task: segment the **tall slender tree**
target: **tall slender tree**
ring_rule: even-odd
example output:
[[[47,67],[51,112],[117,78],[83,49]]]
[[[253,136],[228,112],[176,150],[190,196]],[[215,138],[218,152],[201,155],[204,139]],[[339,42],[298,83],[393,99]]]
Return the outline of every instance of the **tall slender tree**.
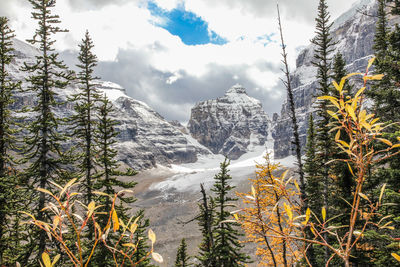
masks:
[[[330,32],[332,25],[330,21],[330,16],[326,0],[319,0],[318,13],[316,20],[316,36],[310,41],[315,45],[314,52],[314,59],[312,63],[317,69],[317,77],[319,86],[316,90],[316,96],[326,96],[331,94],[330,86],[332,53],[334,49],[335,42],[333,40]],[[329,104],[326,100],[319,100],[317,103],[317,110],[316,137],[317,155],[320,165],[318,174],[322,180],[322,186],[323,206],[325,207],[327,214],[329,211],[329,186],[330,182],[328,161],[329,163],[332,152],[333,142],[329,130],[330,116],[327,112]],[[327,262],[329,258],[329,254],[328,249],[325,249],[325,262]],[[328,233],[325,233],[325,238],[328,238]]]
[[[177,251],[176,261],[175,262],[175,267],[188,267],[193,265],[189,263],[190,259],[190,256],[188,256],[186,240],[183,238],[181,241],[181,243]]]
[[[62,103],[57,97],[58,91],[63,89],[69,84],[71,77],[71,72],[67,71],[67,67],[58,59],[58,55],[53,48],[55,41],[52,36],[57,33],[66,31],[57,26],[60,22],[58,15],[53,15],[52,10],[55,6],[56,0],[29,0],[33,8],[32,17],[38,21],[38,28],[35,32],[33,39],[27,41],[34,45],[37,45],[41,55],[37,56],[35,64],[25,64],[23,70],[29,73],[27,80],[28,84],[28,90],[34,94],[36,103],[31,110],[34,115],[32,118],[32,122],[28,125],[24,151],[25,158],[29,165],[26,171],[26,177],[32,192],[32,198],[36,202],[30,206],[34,207],[33,214],[40,220],[44,220],[44,212],[41,212],[45,206],[46,198],[46,194],[42,192],[37,193],[36,188],[51,189],[51,182],[53,181],[61,183],[65,173],[61,167],[64,162],[64,158],[62,154],[62,142],[65,138],[62,137],[58,128],[60,119],[56,114],[55,109],[59,107]],[[39,256],[45,250],[46,242],[46,234],[42,231],[38,231],[31,234],[31,238],[28,243],[25,260],[22,264],[27,264],[28,259],[33,259]]]
[[[100,96],[95,87],[95,80],[100,78],[94,77],[94,68],[97,64],[97,58],[92,51],[94,44],[87,30],[84,38],[79,46],[80,50],[78,57],[79,63],[77,66],[80,70],[77,75],[77,79],[79,86],[79,93],[73,95],[69,100],[75,104],[74,108],[76,113],[71,117],[70,121],[73,126],[72,130],[72,135],[77,143],[75,147],[82,148],[76,160],[79,162],[78,167],[78,171],[83,178],[85,200],[84,202],[87,206],[93,199],[93,187],[95,175],[95,165],[96,145],[94,141],[94,135],[98,128],[96,115],[98,111],[96,107],[100,100]]]
[[[12,38],[15,37],[14,32],[8,27],[9,21],[6,17],[0,17],[0,264],[12,265],[8,256],[4,254],[9,254],[18,249],[13,240],[13,235],[12,226],[17,216],[15,202],[22,199],[15,198],[18,184],[18,180],[15,174],[14,161],[11,152],[15,147],[16,141],[15,135],[16,131],[15,129],[16,125],[13,118],[11,108],[15,91],[20,89],[20,82],[13,82],[11,77],[7,70],[14,57],[13,50],[14,52]]]
[[[211,197],[207,197],[207,195],[203,184],[201,184],[201,192],[202,194],[201,203],[198,204],[200,210],[200,214],[197,218],[201,231],[202,235],[202,241],[199,247],[200,251],[198,256],[196,258],[202,263],[198,266],[209,267],[215,266],[216,262],[214,250],[214,241],[213,230],[215,218],[215,200]]]
[[[117,188],[129,189],[133,189],[136,183],[134,182],[126,182],[121,179],[122,176],[134,176],[137,172],[130,169],[124,172],[119,170],[120,167],[117,160],[116,161],[117,152],[112,146],[117,142],[115,138],[119,133],[114,129],[117,123],[111,116],[115,111],[111,102],[110,102],[105,95],[101,100],[98,116],[98,126],[99,130],[94,137],[95,142],[98,147],[97,156],[97,163],[99,171],[97,172],[96,183],[93,185],[95,190],[100,190],[110,196],[114,196],[117,192]],[[120,218],[126,222],[129,218],[129,213],[131,213],[131,209],[128,205],[132,203],[137,199],[126,194],[124,195],[120,195],[120,204],[116,208]],[[97,266],[106,266],[113,262],[112,255],[105,246],[101,246],[101,249],[97,251],[93,258],[93,263]],[[112,202],[111,197],[101,197],[99,201],[104,205],[103,210],[107,211],[111,210]],[[102,225],[106,225],[108,220],[107,216],[103,216],[99,221]],[[109,233],[109,239],[113,239],[113,233]]]
[[[227,267],[244,266],[249,261],[249,257],[240,251],[243,247],[238,238],[243,235],[237,229],[241,226],[236,222],[227,221],[232,217],[229,211],[229,208],[234,206],[234,202],[238,199],[229,195],[230,191],[236,187],[229,185],[229,181],[233,178],[229,174],[228,165],[229,167],[230,161],[226,158],[220,165],[220,172],[214,177],[215,181],[213,188],[211,189],[215,194],[216,212],[214,232],[214,250],[216,261],[216,266]]]

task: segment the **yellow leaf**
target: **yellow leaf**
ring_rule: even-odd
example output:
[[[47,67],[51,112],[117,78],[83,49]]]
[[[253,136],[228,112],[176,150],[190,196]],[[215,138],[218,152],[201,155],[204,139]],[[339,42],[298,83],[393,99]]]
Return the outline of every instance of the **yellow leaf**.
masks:
[[[160,254],[153,252],[152,255],[153,258],[156,262],[161,263],[163,262],[163,258]]]
[[[86,216],[91,217],[95,209],[95,202],[93,201],[89,203],[88,208],[88,215]]]
[[[346,106],[346,110],[353,120],[355,122],[357,122],[357,117],[356,119],[355,110],[351,107],[353,106],[347,105]]]
[[[49,255],[45,252],[43,252],[42,255],[42,260],[45,266],[46,267],[52,267],[52,265]]]
[[[338,140],[337,142],[338,142],[344,146],[345,147],[349,148],[350,146],[348,143],[342,140]]]
[[[360,192],[358,194],[364,199],[368,201],[369,201],[369,198],[364,194]]]
[[[364,80],[382,80],[382,79],[384,76],[384,74],[379,74],[377,75],[370,76],[366,76],[365,75]]]
[[[337,91],[339,91],[340,93],[341,90],[337,82],[335,81],[332,82]]]
[[[252,195],[255,199],[256,197],[256,191],[254,187],[255,186],[251,186]]]
[[[379,203],[381,203],[382,198],[387,184],[385,183],[382,187],[380,193],[379,199]]]
[[[52,265],[53,266],[57,263],[60,258],[61,255],[59,253],[58,256],[57,254],[53,260]]]
[[[300,192],[300,188],[296,180],[294,180],[294,182],[295,186],[298,191],[299,192]]]
[[[337,114],[330,110],[327,110],[327,113],[331,116],[337,120],[339,120],[339,116],[338,118]]]
[[[347,161],[348,168],[353,176],[355,176],[353,171],[349,163]]]
[[[156,241],[156,236],[152,229],[149,229],[148,234],[148,236],[152,243],[153,245]]]
[[[367,70],[371,67],[374,62],[376,58],[377,57],[371,57],[373,58],[369,59],[368,63]]]
[[[337,143],[340,138],[341,132],[339,129],[335,136],[335,140]]]
[[[396,260],[400,262],[400,256],[399,255],[395,253],[391,253],[391,254]]]
[[[60,193],[60,197],[64,194],[66,190],[74,184],[77,179],[75,178],[71,180],[64,186],[64,187]]]
[[[365,74],[361,73],[352,73],[347,75],[341,80],[346,80],[351,77],[354,76],[359,75],[363,76]]]
[[[307,208],[306,213],[306,217],[305,224],[307,224],[310,218],[310,212],[311,214],[310,208]]]
[[[400,146],[400,144],[396,144],[392,146],[392,149],[397,148],[399,148]]]
[[[237,220],[239,220],[239,218],[237,214],[235,214],[237,213],[233,214],[234,218]]]
[[[284,208],[288,216],[290,221],[292,221],[293,217],[293,214],[290,206],[286,204],[286,201],[284,204]]]
[[[48,190],[41,188],[37,188],[37,190],[43,193],[49,194],[50,195],[54,197],[54,195]]]
[[[115,233],[118,229],[119,231],[119,220],[115,209],[113,209],[112,216],[113,226],[113,230]]]
[[[378,140],[388,145],[389,146],[393,146],[392,142],[389,141],[389,140],[381,138],[377,138]]]
[[[357,98],[365,91],[366,87],[362,87],[356,94],[354,97],[355,98]]]
[[[138,224],[134,223],[132,223],[130,227],[130,231],[132,234],[135,233],[138,227]]]
[[[324,223],[326,220],[326,209],[324,206],[322,209],[322,216]]]
[[[339,103],[338,102],[336,98],[331,96],[322,96],[317,98],[320,100],[328,100],[339,109],[340,109]]]

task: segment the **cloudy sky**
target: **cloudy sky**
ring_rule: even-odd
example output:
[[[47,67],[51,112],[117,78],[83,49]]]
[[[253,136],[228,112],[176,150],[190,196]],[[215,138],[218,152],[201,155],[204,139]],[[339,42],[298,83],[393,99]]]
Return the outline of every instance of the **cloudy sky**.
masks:
[[[56,48],[60,51],[68,64],[74,66],[78,44],[88,29],[96,46],[94,50],[100,61],[96,72],[102,78],[119,84],[126,88],[128,95],[147,103],[167,119],[184,122],[189,119],[191,107],[197,102],[221,96],[234,84],[239,83],[245,86],[249,95],[261,100],[266,111],[270,114],[280,111],[280,107],[286,95],[280,81],[280,49],[277,31],[276,0],[84,0],[58,0],[54,13],[60,15],[63,27],[69,30],[68,34],[57,34]],[[279,0],[291,64],[293,69],[296,54],[303,46],[308,45],[313,35],[318,0]],[[32,37],[37,24],[30,17],[31,7],[27,0],[0,0],[0,15],[8,16],[19,40],[24,40]],[[348,9],[357,0],[327,0],[332,17],[335,18]]]

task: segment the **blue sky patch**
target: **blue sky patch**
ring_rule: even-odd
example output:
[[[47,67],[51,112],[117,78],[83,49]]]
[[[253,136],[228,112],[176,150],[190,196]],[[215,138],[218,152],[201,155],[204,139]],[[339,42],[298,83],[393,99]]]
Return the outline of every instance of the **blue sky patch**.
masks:
[[[176,8],[170,11],[165,10],[161,8],[155,3],[150,1],[147,6],[148,9],[154,17],[159,17],[167,22],[158,24],[156,25],[165,29],[173,35],[180,37],[183,43],[187,45],[195,45],[208,44],[210,43],[220,45],[226,44],[227,40],[223,38],[214,32],[209,30],[208,23],[193,13],[185,10],[183,3]]]

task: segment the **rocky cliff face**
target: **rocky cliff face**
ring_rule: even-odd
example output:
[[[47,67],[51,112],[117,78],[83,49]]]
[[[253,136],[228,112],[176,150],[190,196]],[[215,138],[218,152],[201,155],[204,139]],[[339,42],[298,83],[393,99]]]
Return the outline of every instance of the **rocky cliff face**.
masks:
[[[245,89],[239,85],[235,85],[227,91],[223,97],[199,103],[191,110],[191,117],[188,126],[191,135],[203,145],[210,149],[213,153],[226,155],[231,159],[237,159],[242,155],[247,152],[247,148],[250,144],[257,145],[264,145],[268,135],[268,131],[270,127],[270,120],[264,111],[260,102],[253,98],[248,96]]]
[[[354,4],[352,8],[337,19],[334,23],[332,35],[337,43],[336,48],[332,55],[338,52],[342,53],[347,63],[347,70],[350,72],[363,72],[367,64],[368,60],[373,54],[373,43],[375,30],[377,6],[377,1],[373,0],[361,0]],[[311,63],[314,56],[314,45],[310,45],[301,52],[298,57],[296,63],[296,69],[292,74],[292,84],[296,109],[296,113],[298,117],[301,139],[303,145],[305,144],[308,118],[313,109],[314,96],[318,85],[316,78],[317,70]],[[275,158],[282,158],[294,154],[291,141],[293,135],[291,121],[289,115],[289,106],[286,100],[281,109],[281,114],[274,125],[273,136],[275,140],[274,146]]]
[[[157,164],[166,165],[174,163],[189,163],[197,161],[197,154],[210,154],[209,150],[198,144],[192,142],[192,140],[182,133],[181,128],[169,123],[160,115],[144,103],[131,98],[125,94],[125,90],[118,85],[110,82],[102,81],[98,81],[97,89],[106,94],[113,103],[116,110],[112,116],[118,123],[116,127],[118,132],[116,148],[118,151],[118,160],[125,163],[130,167],[136,169],[141,169],[153,167]],[[35,55],[38,55],[38,51],[30,45],[15,39],[14,42],[15,53],[16,57],[9,68],[9,72],[14,80],[22,81],[22,86],[26,88],[25,78],[27,74],[19,70],[24,62],[29,63],[34,62]],[[69,96],[77,92],[77,85],[72,85],[66,89],[58,92],[57,99],[66,103],[56,110],[57,117],[66,118],[72,115],[74,103],[66,101]],[[14,108],[19,110],[25,107],[29,107],[35,105],[36,101],[34,94],[26,92],[16,94],[16,100],[14,104]],[[35,114],[24,113],[27,119]],[[61,130],[65,130],[68,126],[62,126]]]

